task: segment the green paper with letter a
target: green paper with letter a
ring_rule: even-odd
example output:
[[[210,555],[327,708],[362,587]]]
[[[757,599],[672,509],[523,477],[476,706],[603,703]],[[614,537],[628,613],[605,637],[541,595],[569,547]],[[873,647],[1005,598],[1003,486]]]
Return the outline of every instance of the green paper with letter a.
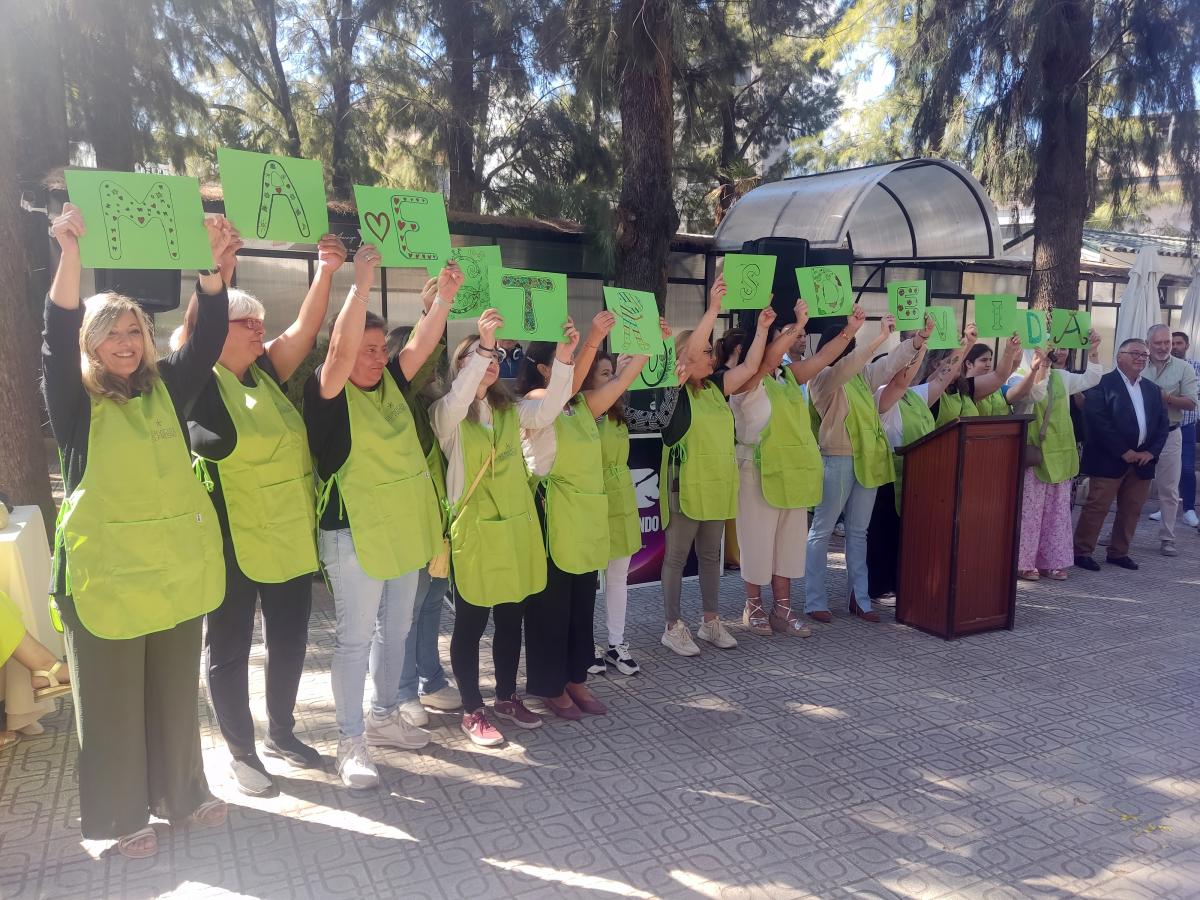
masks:
[[[806,301],[810,318],[814,318],[849,315],[853,308],[854,302],[850,268],[844,265],[802,267],[795,269],[800,297]]]
[[[1051,311],[1051,341],[1055,347],[1069,349],[1083,349],[1090,347],[1090,332],[1091,328],[1090,313],[1080,310],[1060,309],[1056,308]]]
[[[928,346],[930,350],[950,349],[957,348],[960,343],[955,310],[948,307],[929,306],[924,312],[934,319],[934,329],[928,340]]]
[[[80,242],[82,265],[93,268],[151,269],[210,269],[214,264],[204,221],[204,212],[197,178],[137,173],[68,169],[64,174],[71,202],[81,210],[87,229]]]
[[[363,242],[375,245],[381,253],[381,263],[384,267],[407,268],[424,268],[431,274],[437,274],[450,256],[451,246],[444,196],[438,193],[354,185],[355,202],[359,213],[360,232]]]
[[[654,356],[661,352],[664,343],[655,295],[651,292],[615,287],[604,287],[605,307],[616,316],[616,323],[608,338],[614,353],[635,355]]]
[[[1017,305],[1017,296],[1013,294],[999,294],[993,295],[981,294],[975,296],[975,318],[977,333],[980,338],[1009,338],[1019,330],[1019,315]]]
[[[659,352],[651,356],[645,366],[631,385],[629,391],[648,390],[677,386],[679,382],[676,372],[677,359],[675,345],[673,340],[665,340]]]
[[[502,266],[501,249],[497,246],[452,247],[449,258],[458,263],[464,275],[464,281],[457,294],[448,319],[457,320],[477,318],[492,305],[490,299],[490,272]]]
[[[1022,310],[1018,316],[1018,331],[1020,335],[1022,347],[1028,349],[1040,348],[1045,345],[1049,336],[1044,312],[1037,310]]]
[[[895,318],[899,330],[911,330],[904,327],[911,324],[917,330],[923,327],[924,315],[927,304],[927,286],[924,280],[914,281],[894,281],[887,284],[890,311]]]
[[[757,254],[727,254],[724,258],[723,275],[728,289],[722,301],[722,310],[747,309],[764,309],[770,302],[777,257]]]
[[[217,154],[226,215],[244,238],[284,242],[316,244],[329,230],[327,202],[322,165],[318,161],[244,151],[219,147]]]
[[[563,327],[568,317],[567,304],[567,276],[562,274],[495,267],[490,270],[490,286],[491,304],[502,316],[505,324],[495,332],[498,338],[522,341],[541,341],[566,342]]]

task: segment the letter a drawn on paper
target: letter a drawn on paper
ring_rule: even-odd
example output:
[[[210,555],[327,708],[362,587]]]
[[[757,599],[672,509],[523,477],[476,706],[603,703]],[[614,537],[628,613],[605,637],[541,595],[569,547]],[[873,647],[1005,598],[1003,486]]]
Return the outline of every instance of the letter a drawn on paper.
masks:
[[[306,238],[310,236],[311,230],[298,191],[283,165],[278,160],[270,159],[263,166],[262,185],[256,231],[258,237],[263,240],[268,234],[276,199],[286,200],[296,221],[300,234]]]
[[[155,182],[140,202],[114,181],[106,180],[99,185],[103,208],[108,250],[111,259],[120,260],[124,256],[121,234],[121,223],[126,220],[139,227],[144,227],[152,223],[160,225],[163,230],[169,255],[172,260],[178,260],[180,255],[178,234],[173,200],[169,189],[164,182]]]

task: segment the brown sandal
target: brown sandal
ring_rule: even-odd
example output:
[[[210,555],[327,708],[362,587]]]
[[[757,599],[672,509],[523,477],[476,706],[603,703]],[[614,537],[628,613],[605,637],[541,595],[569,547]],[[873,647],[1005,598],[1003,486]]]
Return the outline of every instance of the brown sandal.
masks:
[[[158,849],[156,832],[151,826],[147,826],[137,831],[119,838],[116,844],[117,851],[123,856],[130,859],[145,859],[155,856]]]
[[[776,599],[769,618],[770,627],[774,632],[804,638],[810,637],[812,633],[811,628],[800,621],[789,604]]]
[[[199,806],[189,817],[189,823],[212,827],[223,825],[227,817],[227,804],[223,800],[216,798],[211,798]]]
[[[1017,574],[1020,580],[1033,582],[1040,580],[1041,576],[1038,570],[1034,569],[1030,570],[1019,570]]]
[[[1067,580],[1068,574],[1062,569],[1055,569],[1051,570],[1039,570],[1040,577],[1045,577],[1052,580],[1061,581]]]

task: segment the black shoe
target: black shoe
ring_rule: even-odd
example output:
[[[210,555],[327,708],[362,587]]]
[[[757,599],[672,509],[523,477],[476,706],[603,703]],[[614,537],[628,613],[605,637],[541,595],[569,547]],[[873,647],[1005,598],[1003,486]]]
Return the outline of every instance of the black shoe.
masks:
[[[322,757],[318,751],[302,742],[293,735],[278,740],[268,737],[263,743],[263,749],[264,755],[274,758],[282,759],[291,765],[298,768],[320,768],[322,764]]]
[[[1075,566],[1090,571],[1099,571],[1101,567],[1091,556],[1075,556],[1074,563]]]
[[[231,763],[231,773],[239,792],[246,795],[261,798],[269,798],[278,796],[280,790],[273,777],[268,773],[256,754],[251,756],[234,757]]]
[[[629,654],[628,644],[617,645],[609,645],[604,657],[608,664],[616,667],[618,671],[627,676],[635,675],[640,673],[640,666]]]
[[[1120,557],[1110,557],[1106,559],[1107,563],[1129,570],[1139,570],[1139,565],[1127,556]]]

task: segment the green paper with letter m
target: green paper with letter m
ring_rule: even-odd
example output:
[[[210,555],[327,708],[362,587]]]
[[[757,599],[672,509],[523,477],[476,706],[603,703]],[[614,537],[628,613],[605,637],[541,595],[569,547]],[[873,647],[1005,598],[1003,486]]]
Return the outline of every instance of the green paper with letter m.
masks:
[[[502,266],[501,250],[499,246],[453,247],[449,257],[458,264],[464,275],[464,281],[457,294],[449,315],[450,320],[475,319],[491,306],[490,281],[491,270]]]
[[[727,254],[724,258],[723,270],[727,291],[722,301],[722,310],[747,309],[764,309],[770,302],[777,257],[757,254]]]
[[[495,267],[490,272],[491,283],[490,288],[491,304],[502,316],[505,324],[495,332],[498,338],[522,341],[541,341],[566,342],[563,327],[568,317],[567,304],[567,276],[562,274]]]
[[[1090,313],[1081,310],[1055,309],[1051,312],[1051,340],[1055,347],[1070,349],[1084,349],[1090,347],[1090,334],[1091,328]]]
[[[444,197],[439,193],[354,185],[355,202],[359,213],[360,231],[363,242],[375,245],[381,253],[381,263],[384,267],[405,268],[424,268],[432,275],[438,273],[450,257],[451,247]]]
[[[800,297],[806,301],[810,318],[828,317],[849,315],[855,305],[849,266],[844,265],[800,267],[795,270]]]
[[[934,319],[934,329],[928,340],[929,350],[953,349],[958,347],[960,343],[955,310],[948,307],[930,306],[924,312]]]
[[[615,287],[604,287],[605,307],[616,316],[616,323],[609,337],[613,352],[620,354],[640,355],[652,357],[661,352],[664,344],[655,295],[651,292]]]
[[[153,269],[210,269],[214,264],[204,221],[204,212],[197,178],[151,174],[70,169],[64,173],[71,202],[81,210],[87,229],[79,243],[83,265],[92,268]]]
[[[1045,313],[1039,310],[1022,310],[1018,317],[1019,331],[1022,347],[1028,349],[1040,348],[1046,345],[1049,335]]]
[[[243,151],[219,147],[217,154],[226,215],[244,237],[283,242],[315,244],[330,229],[322,165],[318,161]]]

